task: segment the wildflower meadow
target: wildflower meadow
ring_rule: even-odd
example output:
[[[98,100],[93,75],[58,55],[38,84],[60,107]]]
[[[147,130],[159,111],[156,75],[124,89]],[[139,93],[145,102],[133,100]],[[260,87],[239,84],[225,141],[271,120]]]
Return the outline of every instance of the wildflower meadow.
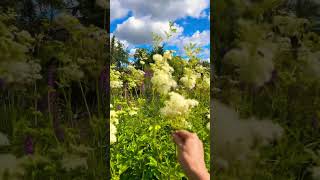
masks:
[[[209,62],[206,62],[197,57],[197,47],[190,45],[188,49],[189,55],[188,60],[176,55],[175,51],[166,50],[162,47],[156,47],[151,51],[144,49],[136,50],[135,59],[127,64],[119,66],[112,64],[111,68],[110,79],[111,91],[110,134],[111,148],[110,152],[111,160],[111,174],[113,179],[180,179],[186,177],[177,161],[175,144],[173,143],[171,135],[175,130],[184,129],[197,133],[199,137],[204,143],[206,165],[210,169],[210,140],[209,136],[210,118],[210,113],[209,109],[210,105],[210,73]]]

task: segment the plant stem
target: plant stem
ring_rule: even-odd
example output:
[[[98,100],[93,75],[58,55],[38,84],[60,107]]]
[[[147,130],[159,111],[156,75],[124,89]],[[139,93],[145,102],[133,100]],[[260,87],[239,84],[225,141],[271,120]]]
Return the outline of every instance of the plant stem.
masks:
[[[90,111],[87,103],[85,95],[83,89],[81,82],[82,81],[78,81],[79,83],[79,84],[81,91],[85,104],[89,117],[90,121],[92,120]]]

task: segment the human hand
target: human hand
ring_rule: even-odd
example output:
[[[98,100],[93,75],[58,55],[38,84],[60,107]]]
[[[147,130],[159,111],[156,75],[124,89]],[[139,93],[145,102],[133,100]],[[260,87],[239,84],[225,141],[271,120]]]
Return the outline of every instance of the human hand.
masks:
[[[183,130],[179,130],[172,134],[174,142],[177,144],[178,150],[178,160],[186,174],[191,180],[208,180],[210,179],[210,175],[207,170],[205,165],[204,156],[204,151],[202,142],[195,133],[193,133]]]

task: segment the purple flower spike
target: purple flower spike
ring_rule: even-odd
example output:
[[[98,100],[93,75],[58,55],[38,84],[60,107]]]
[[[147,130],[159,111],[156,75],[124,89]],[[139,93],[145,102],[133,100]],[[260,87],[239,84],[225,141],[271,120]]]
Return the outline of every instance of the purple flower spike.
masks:
[[[25,139],[24,144],[24,148],[25,154],[30,155],[34,153],[34,145],[33,140],[31,136],[27,136]]]

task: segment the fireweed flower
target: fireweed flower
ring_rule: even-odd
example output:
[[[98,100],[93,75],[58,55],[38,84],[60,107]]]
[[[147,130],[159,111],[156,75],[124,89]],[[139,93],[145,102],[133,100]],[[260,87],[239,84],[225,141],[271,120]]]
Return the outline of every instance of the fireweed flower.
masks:
[[[153,56],[154,61],[155,59],[155,64],[151,64],[151,69],[152,69],[154,73],[152,78],[151,79],[152,84],[154,89],[161,94],[167,94],[170,90],[171,88],[175,88],[177,85],[176,81],[173,79],[172,74],[174,70],[161,55],[157,54]]]

